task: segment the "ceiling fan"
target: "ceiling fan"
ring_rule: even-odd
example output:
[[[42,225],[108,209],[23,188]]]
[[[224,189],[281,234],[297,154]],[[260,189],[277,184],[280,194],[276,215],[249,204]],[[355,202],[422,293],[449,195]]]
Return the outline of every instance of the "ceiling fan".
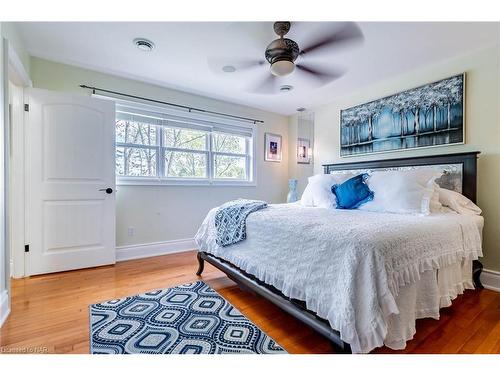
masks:
[[[237,64],[223,67],[223,71],[228,72],[240,71],[266,65],[266,61],[269,65],[269,70],[266,75],[265,79],[250,89],[250,91],[260,93],[271,93],[275,92],[275,85],[278,77],[284,77],[293,73],[302,75],[308,78],[314,79],[323,85],[341,77],[346,71],[339,69],[326,69],[305,63],[308,56],[327,49],[343,45],[356,43],[363,40],[363,35],[359,27],[354,23],[343,23],[340,28],[331,33],[322,36],[305,47],[299,47],[298,43],[291,39],[283,37],[290,31],[291,23],[286,21],[274,22],[273,27],[274,31],[279,37],[271,42],[267,47],[265,51],[265,60],[253,60],[241,61]]]

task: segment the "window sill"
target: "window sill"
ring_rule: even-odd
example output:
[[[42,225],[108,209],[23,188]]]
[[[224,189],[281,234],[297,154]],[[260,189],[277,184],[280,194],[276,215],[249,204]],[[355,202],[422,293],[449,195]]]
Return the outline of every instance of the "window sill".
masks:
[[[243,187],[256,187],[257,185],[255,181],[219,181],[197,180],[181,180],[183,179],[175,180],[171,179],[167,180],[152,179],[144,178],[116,178],[116,186],[220,186]]]

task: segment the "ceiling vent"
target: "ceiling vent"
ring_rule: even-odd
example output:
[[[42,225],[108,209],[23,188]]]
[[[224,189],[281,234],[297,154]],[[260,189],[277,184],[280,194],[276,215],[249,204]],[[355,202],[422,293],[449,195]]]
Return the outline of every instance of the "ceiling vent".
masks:
[[[226,65],[222,67],[222,71],[226,73],[232,73],[236,71],[236,68],[234,66],[230,65]]]
[[[146,52],[152,51],[155,47],[154,43],[152,41],[142,38],[137,38],[133,41],[137,48],[138,48],[143,51],[148,51]]]
[[[282,92],[288,92],[292,90],[293,90],[293,86],[289,85],[283,85],[281,86],[280,86],[279,90]]]

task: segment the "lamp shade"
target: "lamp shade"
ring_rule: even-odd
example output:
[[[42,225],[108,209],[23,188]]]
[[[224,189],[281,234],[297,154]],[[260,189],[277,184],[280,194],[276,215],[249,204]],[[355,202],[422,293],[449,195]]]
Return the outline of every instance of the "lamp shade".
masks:
[[[284,76],[290,74],[294,71],[295,67],[294,63],[290,61],[286,60],[279,60],[281,61],[277,61],[272,64],[270,69],[272,74],[276,76]]]

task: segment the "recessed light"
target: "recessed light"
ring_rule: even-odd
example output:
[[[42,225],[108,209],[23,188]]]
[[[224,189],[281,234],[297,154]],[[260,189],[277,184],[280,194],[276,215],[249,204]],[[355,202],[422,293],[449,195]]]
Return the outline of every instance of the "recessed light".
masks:
[[[230,65],[227,65],[222,67],[222,71],[228,73],[232,73],[236,71],[236,68],[234,66]]]
[[[279,90],[282,92],[288,92],[292,90],[293,90],[294,87],[290,85],[283,85],[281,86],[280,86]]]
[[[135,38],[133,42],[140,50],[148,52],[153,50],[155,47],[154,43],[151,41],[147,39],[143,38]]]
[[[298,112],[304,112],[306,109],[307,108],[301,107],[300,107],[296,109]]]

